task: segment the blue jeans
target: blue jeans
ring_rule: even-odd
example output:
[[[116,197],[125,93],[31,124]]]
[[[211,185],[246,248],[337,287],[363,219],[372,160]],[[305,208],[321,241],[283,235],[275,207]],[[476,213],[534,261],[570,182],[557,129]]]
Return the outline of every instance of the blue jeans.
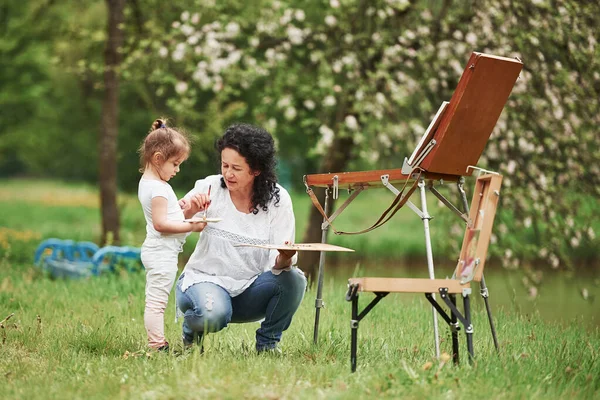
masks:
[[[275,276],[271,271],[264,272],[242,293],[235,297],[231,297],[228,292],[218,285],[207,282],[196,283],[182,292],[180,287],[181,276],[176,287],[176,298],[179,309],[184,313],[183,332],[183,337],[186,342],[192,343],[197,336],[202,337],[205,333],[218,332],[224,328],[230,323],[238,323],[258,321],[264,319],[256,333],[256,349],[260,351],[275,348],[281,339],[282,334],[290,325],[294,314],[298,308],[304,296],[307,280],[299,269],[294,268],[289,271],[284,271]]]

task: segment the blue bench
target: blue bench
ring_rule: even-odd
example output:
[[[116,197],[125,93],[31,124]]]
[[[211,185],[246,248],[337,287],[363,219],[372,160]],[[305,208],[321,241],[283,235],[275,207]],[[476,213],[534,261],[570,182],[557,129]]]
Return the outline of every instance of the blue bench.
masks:
[[[93,242],[76,242],[72,240],[64,240],[52,238],[43,241],[36,249],[34,259],[36,265],[49,272],[53,278],[81,278],[99,275],[106,272],[115,272],[121,269],[131,272],[143,269],[140,258],[140,248],[125,246],[107,246],[100,248]]]

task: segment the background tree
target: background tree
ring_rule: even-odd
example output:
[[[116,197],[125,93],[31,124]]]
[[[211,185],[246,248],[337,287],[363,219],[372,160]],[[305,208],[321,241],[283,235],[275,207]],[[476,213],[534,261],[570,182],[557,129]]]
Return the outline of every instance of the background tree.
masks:
[[[119,103],[119,79],[117,69],[121,61],[120,50],[123,43],[123,33],[121,25],[124,19],[124,0],[106,0],[108,12],[107,37],[105,52],[104,89],[104,96],[102,109],[101,132],[99,140],[99,177],[102,219],[102,234],[101,243],[106,243],[108,236],[112,234],[114,243],[118,244],[120,240],[119,233],[119,214],[117,204],[117,146]]]
[[[559,4],[541,1],[519,5],[499,0],[470,3],[446,1],[435,2],[306,0],[301,2],[267,1],[247,12],[217,4],[204,4],[213,11],[207,16],[185,11],[173,25],[172,35],[158,51],[168,62],[175,62],[183,73],[174,85],[182,104],[192,105],[209,91],[220,104],[243,101],[245,108],[243,116],[266,126],[278,137],[282,159],[310,172],[340,171],[360,167],[400,166],[402,155],[408,155],[440,103],[451,96],[470,52],[474,50],[523,59],[526,66],[480,164],[506,174],[504,207],[514,212],[500,215],[498,242],[510,266],[519,263],[513,254],[530,259],[543,257],[554,267],[567,260],[564,249],[594,240],[595,234],[589,223],[575,226],[573,217],[560,218],[560,213],[570,213],[574,206],[591,217],[598,212],[596,207],[587,207],[591,195],[597,195],[598,155],[593,126],[597,123],[598,75],[591,66],[599,62],[593,29],[598,20],[598,6],[571,1]],[[320,216],[313,210],[305,241],[320,240]],[[532,229],[531,243],[514,243],[506,233],[512,229]],[[564,194],[558,202],[556,195],[571,190],[585,195],[577,199]],[[576,151],[584,143],[591,151]]]

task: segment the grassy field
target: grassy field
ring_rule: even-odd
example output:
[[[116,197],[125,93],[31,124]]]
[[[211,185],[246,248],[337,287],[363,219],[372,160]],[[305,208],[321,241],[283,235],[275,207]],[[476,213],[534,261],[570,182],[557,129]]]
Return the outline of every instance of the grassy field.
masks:
[[[146,353],[143,320],[143,273],[109,275],[83,280],[51,280],[32,264],[33,248],[45,237],[93,240],[99,236],[97,191],[91,187],[44,182],[0,181],[0,321],[14,313],[0,328],[0,399],[95,398],[183,399],[192,398],[434,398],[600,398],[600,330],[594,301],[600,294],[597,276],[549,280],[542,286],[537,300],[528,300],[519,273],[490,269],[488,276],[501,350],[498,355],[493,348],[483,304],[477,297],[474,307],[476,363],[472,366],[465,362],[464,335],[460,335],[463,360],[459,367],[434,359],[430,307],[422,296],[389,295],[360,323],[357,373],[349,373],[350,305],[344,299],[346,277],[373,271],[370,265],[339,260],[346,268],[327,275],[324,291],[327,306],[322,312],[319,344],[312,344],[314,316],[314,288],[310,289],[282,343],[283,356],[259,356],[253,352],[255,324],[234,325],[206,339],[206,352],[182,352],[179,325],[174,322],[173,294],[167,313],[167,337],[175,347],[170,354]],[[126,244],[139,245],[143,239],[143,220],[135,197],[121,197],[124,239]],[[295,203],[300,233],[309,205],[300,195]],[[422,229],[418,217],[398,215],[404,229]],[[440,324],[443,352],[450,352],[449,331]],[[587,301],[580,294],[581,288],[588,290]],[[361,296],[361,306],[365,305],[370,296]],[[406,271],[395,269],[392,274],[402,276]]]

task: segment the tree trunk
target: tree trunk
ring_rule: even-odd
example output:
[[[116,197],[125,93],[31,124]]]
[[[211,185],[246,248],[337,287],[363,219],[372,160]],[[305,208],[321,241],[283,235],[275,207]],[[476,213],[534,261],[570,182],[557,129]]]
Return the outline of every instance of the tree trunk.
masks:
[[[120,243],[119,230],[119,211],[117,205],[117,146],[119,103],[119,79],[117,69],[121,60],[119,50],[123,43],[123,33],[121,26],[124,20],[124,8],[125,0],[106,0],[108,15],[108,34],[105,52],[105,60],[104,83],[105,88],[102,109],[102,117],[99,144],[99,181],[101,202],[102,232],[101,242],[104,246],[108,242],[115,244]]]
[[[351,155],[351,151],[353,147],[353,141],[351,137],[336,137],[333,142],[327,156],[323,157],[321,164],[319,168],[319,173],[340,172],[344,170]],[[315,207],[311,203],[308,224],[304,235],[303,242],[308,243],[316,243],[321,242],[322,234],[321,226],[323,221],[323,217]],[[299,255],[299,264],[310,280],[317,277],[320,256],[320,252],[301,252]],[[324,190],[315,190],[315,194],[324,207]],[[329,202],[330,207],[329,215],[334,208],[334,200],[330,197]]]

